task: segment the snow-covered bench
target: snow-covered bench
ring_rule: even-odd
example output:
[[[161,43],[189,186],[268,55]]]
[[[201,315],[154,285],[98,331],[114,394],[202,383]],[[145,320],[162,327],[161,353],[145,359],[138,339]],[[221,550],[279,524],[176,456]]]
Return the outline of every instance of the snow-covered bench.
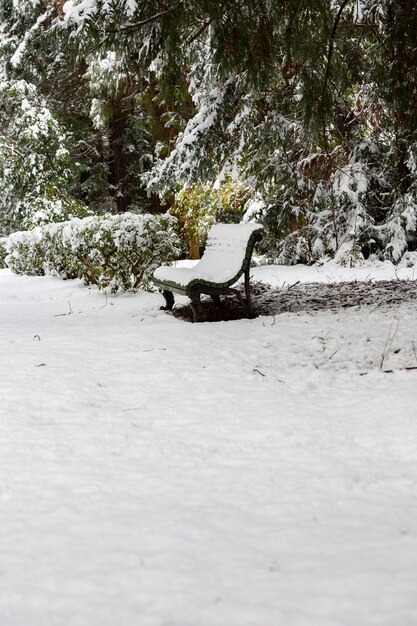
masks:
[[[200,261],[193,268],[179,268],[168,266],[161,266],[155,270],[153,280],[155,285],[161,289],[165,299],[166,305],[162,309],[171,310],[174,304],[173,292],[188,296],[191,300],[194,322],[201,321],[201,294],[210,295],[216,304],[220,304],[220,296],[234,293],[246,308],[247,314],[251,315],[251,307],[249,287],[249,279],[250,261],[255,243],[262,238],[262,226],[254,223],[245,224],[216,224],[210,229],[204,254]],[[244,303],[240,291],[230,288],[238,279],[245,274],[245,289],[246,299]]]

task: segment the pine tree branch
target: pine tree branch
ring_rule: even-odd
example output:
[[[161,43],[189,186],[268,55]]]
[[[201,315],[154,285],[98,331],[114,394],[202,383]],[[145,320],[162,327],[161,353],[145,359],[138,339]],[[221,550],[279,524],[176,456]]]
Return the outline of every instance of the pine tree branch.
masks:
[[[0,148],[7,150],[13,154],[17,154],[21,159],[25,159],[25,155],[19,150],[15,147],[15,146],[4,143],[0,143]]]
[[[211,24],[214,20],[214,17],[212,17],[201,26],[198,30],[186,43],[187,46],[192,44]]]
[[[11,65],[15,68],[19,67],[21,63],[22,58],[26,50],[27,46],[32,40],[36,38],[35,34],[40,30],[47,20],[53,16],[55,9],[54,7],[49,7],[43,14],[38,17],[36,21],[26,32],[23,38],[12,56],[11,55],[10,61]]]
[[[130,33],[135,32],[140,29],[147,24],[158,20],[166,15],[175,12],[183,2],[179,2],[178,4],[171,8],[160,12],[153,15],[141,21],[132,24],[128,24],[124,26],[120,26],[117,30],[117,32],[126,33]]]

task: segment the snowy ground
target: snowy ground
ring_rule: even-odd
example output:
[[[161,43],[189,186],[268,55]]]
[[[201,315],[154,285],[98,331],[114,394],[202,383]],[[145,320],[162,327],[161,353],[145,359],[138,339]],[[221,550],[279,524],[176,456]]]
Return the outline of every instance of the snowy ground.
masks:
[[[143,293],[108,298],[75,282],[15,276],[0,270],[0,625],[7,626],[413,626],[417,625],[417,369],[417,298],[374,306],[289,312],[247,320],[194,325],[158,310],[160,295]],[[396,271],[390,264],[343,271],[330,264],[320,268],[256,268],[253,277],[279,285],[299,282],[415,278],[413,268]]]

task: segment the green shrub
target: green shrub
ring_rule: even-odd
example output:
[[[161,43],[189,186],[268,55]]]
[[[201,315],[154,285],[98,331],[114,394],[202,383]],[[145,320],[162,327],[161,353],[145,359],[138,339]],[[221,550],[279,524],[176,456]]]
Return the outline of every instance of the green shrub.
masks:
[[[179,235],[192,258],[198,258],[199,247],[204,246],[208,231],[215,222],[234,223],[240,222],[245,212],[245,205],[250,196],[249,190],[240,182],[229,180],[216,187],[206,184],[195,184],[184,188],[176,195],[174,204],[170,211],[178,220]]]
[[[6,245],[8,255],[5,261],[12,271],[19,274],[34,275],[44,275],[43,263],[44,255],[42,243],[42,227],[37,227],[30,231],[22,231],[11,234],[7,240]]]
[[[5,237],[0,237],[0,269],[3,269],[7,267],[6,261],[7,251],[6,244],[7,238]]]
[[[179,242],[173,228],[176,219],[168,215],[138,215],[129,213],[118,215],[93,216],[82,219],[75,218],[70,221],[38,227],[30,231],[17,232],[9,236],[7,243],[8,254],[7,265],[16,273],[33,275],[52,274],[65,279],[79,277],[87,284],[93,284],[102,289],[109,289],[113,291],[150,287],[154,269],[161,264],[172,260],[179,254]]]

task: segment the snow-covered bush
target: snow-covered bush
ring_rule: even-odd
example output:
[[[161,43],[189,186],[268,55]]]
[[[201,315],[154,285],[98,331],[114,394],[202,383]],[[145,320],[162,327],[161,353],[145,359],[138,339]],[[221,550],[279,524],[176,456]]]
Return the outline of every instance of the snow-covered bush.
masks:
[[[8,255],[7,262],[10,268],[17,273],[33,275],[52,274],[65,278],[79,277],[89,284],[113,291],[150,287],[152,274],[156,266],[170,261],[179,254],[179,243],[173,227],[176,219],[168,215],[139,215],[126,213],[119,215],[94,216],[81,219],[77,218],[58,224],[50,224],[10,235],[7,242]]]
[[[12,271],[18,274],[35,275],[44,275],[44,265],[45,252],[43,246],[43,231],[48,227],[37,227],[29,231],[21,231],[13,233],[9,236],[6,242],[6,247],[8,254],[5,261]]]
[[[332,174],[328,185],[322,184],[318,186],[313,201],[313,206],[310,215],[311,232],[313,257],[318,258],[326,254],[330,255],[343,265],[352,265],[363,260],[363,251],[369,242],[372,217],[366,206],[366,195],[370,188],[371,182],[371,173],[364,162],[351,160],[348,164],[335,170]]]
[[[6,244],[7,238],[1,237],[0,238],[0,268],[4,268],[6,267],[6,263],[5,261],[7,254]]]
[[[263,245],[269,259],[279,263],[291,264],[299,262],[310,263],[325,258],[334,258],[339,264],[354,265],[371,256],[382,260],[389,259],[397,264],[405,252],[415,250],[417,246],[417,176],[411,166],[413,160],[410,156],[410,166],[404,173],[405,192],[398,183],[398,157],[393,149],[380,142],[367,140],[359,143],[347,154],[340,151],[328,154],[318,153],[298,160],[293,167],[294,175],[279,178],[279,187],[270,189],[265,201],[254,217],[265,226]]]
[[[51,222],[63,221],[73,216],[85,216],[88,212],[82,202],[75,200],[68,191],[80,171],[80,163],[71,156],[73,145],[73,138],[63,127],[35,86],[23,80],[16,81],[0,81],[0,221],[3,232],[10,232],[19,228],[29,228]]]
[[[383,225],[373,227],[375,239],[379,239],[383,248],[385,258],[397,262],[402,258],[403,254],[409,250],[415,250],[417,239],[417,195],[415,189],[410,189],[409,192],[398,198],[395,202],[393,207]]]

